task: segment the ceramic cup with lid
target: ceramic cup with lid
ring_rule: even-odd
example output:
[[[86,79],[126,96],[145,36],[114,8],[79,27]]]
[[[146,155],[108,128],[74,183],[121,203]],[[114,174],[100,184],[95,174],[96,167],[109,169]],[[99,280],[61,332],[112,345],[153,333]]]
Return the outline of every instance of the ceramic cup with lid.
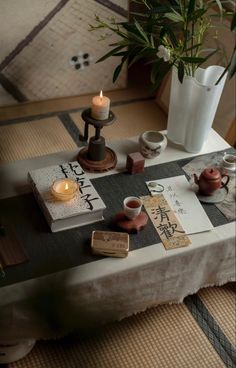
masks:
[[[145,158],[153,158],[159,155],[165,149],[167,144],[167,140],[165,136],[161,133],[158,131],[145,131],[144,133],[140,135],[139,140],[140,146],[140,150],[142,154]]]
[[[223,170],[223,172],[230,175],[231,174],[235,174],[236,172],[236,156],[232,154],[229,154],[225,152],[225,153],[222,160],[221,166]]]

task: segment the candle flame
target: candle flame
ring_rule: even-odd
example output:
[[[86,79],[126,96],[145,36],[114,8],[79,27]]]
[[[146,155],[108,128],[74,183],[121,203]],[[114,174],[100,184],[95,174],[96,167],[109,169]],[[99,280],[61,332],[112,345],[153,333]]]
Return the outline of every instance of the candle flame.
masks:
[[[101,89],[100,94],[100,98],[102,101],[103,97],[103,93]]]
[[[68,190],[68,183],[66,183],[65,186],[65,190]]]

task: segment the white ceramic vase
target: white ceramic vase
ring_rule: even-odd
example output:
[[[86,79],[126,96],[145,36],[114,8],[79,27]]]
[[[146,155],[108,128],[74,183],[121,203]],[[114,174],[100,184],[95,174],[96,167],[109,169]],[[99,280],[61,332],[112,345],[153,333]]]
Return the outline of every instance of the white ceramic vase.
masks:
[[[218,105],[226,79],[227,73],[224,75],[219,84],[215,85],[216,82],[224,70],[226,68],[219,66],[211,66],[206,69],[198,68],[195,74],[195,77],[187,76],[184,77],[183,83],[180,83],[178,78],[177,69],[173,67],[172,75],[170,99],[169,108],[167,130],[167,138],[171,141],[177,144],[183,145],[185,149],[189,152],[197,153],[201,150],[205,140],[207,137],[213,122]]]

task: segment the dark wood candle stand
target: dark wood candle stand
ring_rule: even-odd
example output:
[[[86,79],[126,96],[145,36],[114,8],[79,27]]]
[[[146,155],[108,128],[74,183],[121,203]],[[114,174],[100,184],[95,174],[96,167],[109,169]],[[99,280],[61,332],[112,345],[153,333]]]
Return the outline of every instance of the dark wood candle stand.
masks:
[[[88,146],[80,150],[78,156],[78,161],[84,169],[84,170],[92,172],[103,172],[108,171],[115,168],[117,161],[117,157],[114,151],[108,147],[106,147],[105,140],[100,134],[102,127],[110,125],[115,122],[115,115],[111,110],[109,113],[108,119],[104,120],[96,120],[91,117],[91,109],[87,109],[82,112],[82,118],[85,122],[83,139],[87,142],[89,135],[89,125],[93,125],[95,129],[95,135],[90,138]]]

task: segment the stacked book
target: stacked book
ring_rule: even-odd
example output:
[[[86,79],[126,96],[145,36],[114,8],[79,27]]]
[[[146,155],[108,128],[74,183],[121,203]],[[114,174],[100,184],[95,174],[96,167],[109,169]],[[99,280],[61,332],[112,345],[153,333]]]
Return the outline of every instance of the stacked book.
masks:
[[[64,164],[52,166],[31,171],[28,174],[28,178],[34,194],[50,227],[52,232],[64,230],[92,223],[98,221],[103,220],[103,212],[106,207],[104,203],[85,173],[77,161]],[[79,189],[74,198],[68,201],[60,201],[55,199],[51,192],[51,186],[54,181],[62,178],[68,178],[76,180],[79,185]]]

